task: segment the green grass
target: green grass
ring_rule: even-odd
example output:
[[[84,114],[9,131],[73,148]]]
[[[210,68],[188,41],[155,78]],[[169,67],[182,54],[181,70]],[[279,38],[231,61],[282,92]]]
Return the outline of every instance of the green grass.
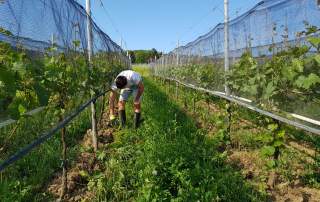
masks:
[[[150,67],[147,66],[149,65],[141,66],[137,65],[133,65],[132,68],[133,70],[138,72],[144,77],[149,77],[150,75]]]
[[[197,128],[193,120],[184,113],[176,103],[168,98],[159,84],[147,78],[144,81],[146,89],[144,95],[142,116],[145,120],[141,128],[136,131],[132,129],[132,107],[128,104],[127,116],[129,120],[128,129],[117,132],[115,142],[110,145],[106,151],[107,155],[104,161],[105,171],[96,173],[90,180],[89,185],[90,190],[94,191],[98,201],[264,201],[265,197],[248,185],[240,174],[225,163],[226,153],[216,152],[219,144],[219,135],[214,138],[207,137],[206,132]]]

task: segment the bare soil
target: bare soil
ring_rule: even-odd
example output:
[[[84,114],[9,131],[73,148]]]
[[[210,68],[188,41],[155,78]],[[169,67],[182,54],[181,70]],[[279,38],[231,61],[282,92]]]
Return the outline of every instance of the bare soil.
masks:
[[[259,156],[258,151],[234,151],[229,157],[227,161],[234,167],[240,170],[245,179],[252,182],[252,184],[260,184],[259,179],[265,179],[265,184],[269,194],[272,201],[283,202],[320,202],[320,189],[311,188],[306,186],[298,179],[290,183],[290,182],[281,181],[281,179],[276,172],[275,176],[276,178],[276,183],[274,187],[268,187],[268,181],[267,176],[270,177],[270,174],[263,170],[264,163]]]
[[[94,194],[90,192],[87,188],[87,184],[88,182],[85,175],[87,174],[91,174],[96,171],[101,171],[102,167],[96,159],[95,155],[92,148],[91,129],[88,129],[82,141],[79,143],[84,150],[80,153],[78,158],[74,164],[70,166],[68,170],[67,183],[68,190],[66,195],[61,199],[60,199],[61,186],[62,182],[61,177],[61,172],[57,172],[46,188],[46,192],[53,196],[57,201],[75,202],[80,201],[90,201],[94,198]],[[98,149],[106,148],[108,144],[113,143],[114,139],[113,135],[114,131],[110,125],[108,118],[108,113],[104,113],[101,120],[98,124],[99,131],[98,132]]]

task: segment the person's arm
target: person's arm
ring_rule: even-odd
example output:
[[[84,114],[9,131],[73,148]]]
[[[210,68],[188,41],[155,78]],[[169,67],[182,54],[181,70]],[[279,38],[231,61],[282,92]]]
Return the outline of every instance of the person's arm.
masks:
[[[144,91],[144,86],[142,82],[139,82],[138,87],[138,91],[136,97],[134,101],[135,103],[139,103],[140,98]]]
[[[111,90],[109,100],[109,105],[110,119],[114,119],[113,118],[115,115],[114,111],[116,96],[117,96],[117,92],[115,90]]]

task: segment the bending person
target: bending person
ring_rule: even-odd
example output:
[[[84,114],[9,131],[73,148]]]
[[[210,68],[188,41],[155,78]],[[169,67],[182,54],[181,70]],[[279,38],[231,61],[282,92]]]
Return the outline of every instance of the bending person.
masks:
[[[125,105],[129,97],[133,94],[134,102],[134,113],[135,111],[134,120],[134,127],[137,128],[139,127],[141,114],[141,101],[142,95],[144,91],[144,86],[140,74],[131,70],[125,70],[120,73],[116,78],[114,82],[111,87],[110,100],[109,98],[110,107],[109,105],[110,113],[110,121],[115,120],[115,111],[114,113],[115,99],[119,90],[120,90],[120,95],[118,104],[119,116],[120,120],[121,128],[124,128],[126,124],[126,120]]]

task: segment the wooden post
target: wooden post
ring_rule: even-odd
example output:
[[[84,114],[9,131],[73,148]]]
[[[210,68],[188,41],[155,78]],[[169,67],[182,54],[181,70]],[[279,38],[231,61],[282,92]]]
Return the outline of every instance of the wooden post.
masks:
[[[67,162],[66,158],[67,152],[67,146],[65,138],[66,133],[66,129],[65,127],[61,129],[61,133],[62,151],[62,185],[61,189],[60,198],[61,199],[63,198],[67,191]],[[61,122],[63,119],[61,115],[60,120]]]
[[[178,100],[178,86],[179,86],[178,82],[176,82],[175,95],[176,100]]]
[[[228,115],[227,120],[228,124],[227,129],[227,140],[230,141],[231,144],[231,131],[232,119],[232,115],[231,102],[229,101],[228,100],[226,105],[227,117]]]
[[[195,114],[196,110],[196,97],[194,92],[193,101],[193,114]]]
[[[183,93],[184,101],[184,105],[185,109],[188,109],[187,99],[186,92],[186,88],[184,88],[182,89]]]
[[[224,0],[224,35],[224,49],[225,63],[224,68],[225,66],[225,73],[228,73],[229,71],[229,2],[228,0]],[[225,86],[225,92],[228,97],[230,94],[230,90],[226,81]]]
[[[225,73],[226,75],[229,71],[229,0],[224,0],[224,49],[225,63],[224,68],[225,66]],[[228,116],[227,137],[228,135],[227,139],[230,141],[231,140],[230,136],[231,128],[231,121],[232,116],[231,111],[231,103],[229,100],[226,105],[226,108]],[[230,89],[227,83],[226,77],[225,79],[225,92],[226,96],[230,96]]]
[[[273,160],[275,164],[273,169],[272,170],[269,175],[269,178],[267,183],[270,188],[274,188],[275,184],[276,186],[277,178],[278,178],[277,174],[274,169],[275,168],[279,165],[278,164],[280,153],[280,148],[279,146],[275,146],[274,148],[275,150],[273,156]],[[276,141],[280,141],[279,140],[277,136],[278,136],[279,132],[281,132],[281,123],[277,120],[273,119],[273,123],[276,124],[277,124],[277,129],[273,131],[272,130],[273,136],[273,145]]]

